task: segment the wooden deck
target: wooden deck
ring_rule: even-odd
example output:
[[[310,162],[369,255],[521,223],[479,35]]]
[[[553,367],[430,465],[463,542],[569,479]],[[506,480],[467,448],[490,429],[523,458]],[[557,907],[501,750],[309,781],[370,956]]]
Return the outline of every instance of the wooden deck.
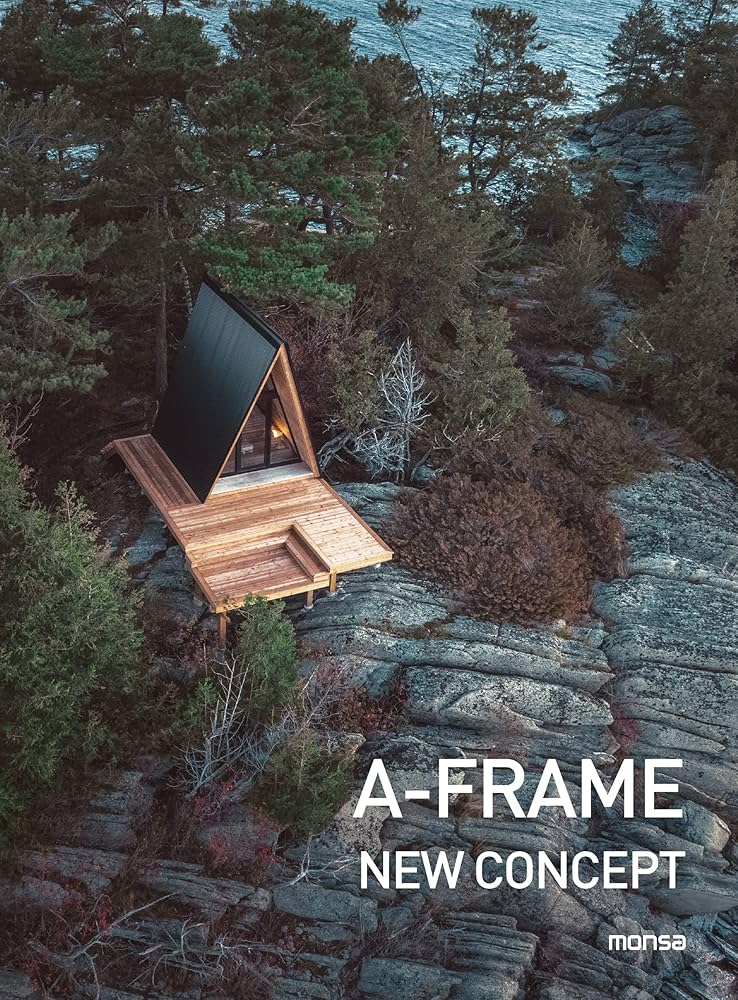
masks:
[[[240,606],[250,593],[276,599],[306,592],[309,603],[313,590],[326,586],[334,589],[337,574],[390,560],[393,552],[336,492],[324,480],[312,475],[269,483],[255,481],[254,485],[222,493],[212,493],[205,503],[200,502],[161,448],[150,435],[115,440],[112,445],[160,513],[183,550],[195,580],[214,613]]]

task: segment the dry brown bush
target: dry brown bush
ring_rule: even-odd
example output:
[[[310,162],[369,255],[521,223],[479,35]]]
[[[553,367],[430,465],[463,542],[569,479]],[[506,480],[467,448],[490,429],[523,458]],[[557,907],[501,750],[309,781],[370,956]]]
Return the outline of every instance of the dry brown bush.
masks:
[[[609,580],[622,573],[626,547],[622,525],[604,496],[566,471],[551,468],[547,476],[538,485],[539,492],[557,514],[562,524],[577,535],[583,546],[587,556],[590,577]]]
[[[606,491],[662,464],[662,452],[630,413],[612,404],[569,394],[554,401],[568,414],[564,422],[555,426],[538,405],[531,405],[513,425],[492,438],[469,437],[456,443],[447,466],[448,474],[422,493],[407,496],[396,522],[393,540],[401,560],[462,595],[474,612],[523,623],[575,618],[587,608],[589,588],[596,578],[610,579],[621,573],[626,549],[623,529],[608,502]]]
[[[596,490],[604,491],[616,486],[632,482],[642,473],[658,467],[663,463],[656,447],[644,438],[631,414],[614,405],[583,396],[570,396],[566,402],[569,417],[557,430],[550,443],[552,455],[562,467],[574,474],[579,481]]]
[[[427,490],[406,493],[391,531],[392,540],[404,562],[462,595],[474,612],[497,619],[525,623],[543,623],[559,618],[574,619],[587,608],[591,569],[584,544],[578,534],[565,526],[540,493],[525,484],[503,484],[494,486],[459,475],[446,476]]]

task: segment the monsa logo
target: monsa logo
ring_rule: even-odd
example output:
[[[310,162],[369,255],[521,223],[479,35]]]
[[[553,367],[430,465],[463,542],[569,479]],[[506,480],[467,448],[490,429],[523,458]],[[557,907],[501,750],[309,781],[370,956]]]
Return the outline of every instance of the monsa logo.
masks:
[[[612,951],[634,951],[639,952],[648,950],[679,951],[686,951],[686,937],[681,934],[664,934],[644,933],[642,934],[612,934],[608,936],[608,948]]]

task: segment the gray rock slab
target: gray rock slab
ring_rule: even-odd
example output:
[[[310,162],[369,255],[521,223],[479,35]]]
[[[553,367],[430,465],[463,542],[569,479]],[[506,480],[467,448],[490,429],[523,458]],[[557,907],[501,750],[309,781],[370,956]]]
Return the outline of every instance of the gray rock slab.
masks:
[[[126,854],[119,852],[97,850],[81,847],[71,847],[59,845],[45,850],[25,852],[21,858],[23,868],[36,876],[58,878],[68,882],[79,883],[85,886],[88,891],[96,895],[109,890],[112,882],[120,876],[129,860]]]
[[[239,881],[211,877],[205,874],[202,866],[171,860],[153,860],[142,862],[136,872],[137,881],[156,893],[173,897],[173,902],[179,902],[192,907],[212,920],[220,919],[229,907],[238,911],[240,922],[254,923],[271,907],[271,893],[264,889],[255,887]]]
[[[9,970],[0,970],[0,1000],[35,1000],[38,994],[30,978],[26,975],[22,973]]]
[[[304,882],[276,887],[273,894],[275,908],[284,913],[307,919],[334,923],[349,927],[358,932],[372,933],[378,926],[377,905],[375,901],[345,891],[328,889]]]
[[[156,511],[151,509],[146,518],[139,536],[132,545],[125,550],[125,558],[131,568],[137,570],[151,562],[158,556],[166,551],[168,544],[168,530],[164,521]]]
[[[682,863],[678,868],[676,888],[671,889],[665,885],[645,890],[652,904],[667,913],[682,916],[722,912],[730,910],[738,905],[738,871],[722,874]]]
[[[424,997],[431,997],[435,1000],[449,1000],[453,988],[461,983],[461,977],[438,966],[402,959],[390,959],[372,958],[362,961],[359,985],[359,990],[368,997],[379,998],[383,1000],[419,1000]]]

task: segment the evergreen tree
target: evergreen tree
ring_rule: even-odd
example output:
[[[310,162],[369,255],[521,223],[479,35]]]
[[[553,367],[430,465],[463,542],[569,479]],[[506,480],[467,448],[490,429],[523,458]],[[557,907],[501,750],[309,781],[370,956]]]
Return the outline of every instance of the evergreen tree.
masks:
[[[436,378],[433,386],[438,392],[440,418],[447,434],[454,438],[468,433],[486,436],[510,423],[514,417],[529,402],[529,388],[523,371],[516,365],[514,357],[508,346],[513,334],[506,310],[501,308],[484,315],[476,315],[466,309],[457,320],[454,346],[443,363],[434,366]]]
[[[374,245],[358,257],[355,272],[361,300],[370,302],[377,323],[386,323],[403,337],[409,332],[418,344],[431,352],[443,321],[462,309],[466,297],[475,295],[480,274],[491,248],[509,239],[505,226],[493,204],[458,194],[458,164],[450,154],[440,148],[438,136],[429,118],[423,118],[416,126],[405,153],[395,165],[384,186],[378,233]]]
[[[69,199],[78,193],[80,184],[79,167],[80,157],[73,148],[85,134],[78,104],[68,89],[59,88],[47,98],[22,99],[14,98],[9,88],[0,86],[0,203],[9,214],[36,213],[46,210],[51,202]]]
[[[140,699],[143,676],[140,666],[141,633],[136,618],[136,601],[129,598],[126,566],[105,560],[94,541],[90,517],[71,486],[60,487],[54,511],[38,506],[25,487],[25,473],[0,435],[0,843],[8,824],[41,792],[50,790],[66,765],[79,765],[98,753],[118,727],[126,696],[135,692]]]
[[[610,251],[605,241],[590,217],[585,215],[581,222],[574,224],[566,235],[554,249],[551,273],[540,282],[538,287],[547,315],[546,328],[547,336],[555,341],[592,342],[598,339],[602,311],[595,294],[604,287],[611,270]]]
[[[220,93],[208,95],[197,107],[197,121],[206,134],[206,149],[221,185],[221,225],[212,226],[201,246],[207,262],[227,286],[253,299],[345,304],[352,297],[351,285],[333,280],[331,265],[350,251],[371,242],[373,212],[376,207],[382,167],[398,136],[395,129],[374,128],[362,84],[366,71],[359,72],[351,43],[352,20],[334,21],[300,1],[272,0],[262,5],[232,8],[226,32],[233,52],[226,63]]]
[[[639,5],[620,22],[618,33],[608,47],[607,66],[607,76],[609,83],[602,96],[613,98],[619,107],[626,108],[648,105],[656,101],[663,90],[663,68],[669,52],[669,41],[664,14],[655,0],[640,0]]]
[[[408,64],[412,68],[420,94],[424,93],[423,79],[421,71],[416,67],[409,50],[406,37],[407,28],[418,20],[422,12],[422,7],[409,4],[408,0],[384,0],[386,1],[377,5],[377,11],[381,20],[388,28],[395,39]]]
[[[725,441],[723,454],[734,463],[738,456],[735,393],[735,377],[731,373],[738,345],[738,279],[734,268],[738,247],[738,179],[734,161],[720,167],[710,185],[702,213],[685,227],[679,266],[668,288],[625,332],[635,366],[651,377],[657,402],[709,447]],[[733,439],[728,448],[726,439]]]
[[[556,162],[535,171],[528,179],[527,189],[519,194],[508,207],[512,216],[530,239],[552,244],[562,239],[580,213],[580,199],[574,188],[572,169],[564,163]]]
[[[672,9],[671,16],[673,43],[673,73],[680,87],[681,96],[691,101],[698,101],[701,94],[720,73],[723,60],[730,57],[738,43],[738,0],[679,0]]]
[[[90,279],[88,269],[115,239],[116,230],[109,225],[81,240],[74,234],[75,215],[33,217],[28,213],[11,219],[5,212],[0,218],[0,401],[26,401],[45,392],[64,390],[89,391],[106,370],[96,361],[96,353],[106,346],[108,335],[89,318],[85,291]]]
[[[738,158],[738,101],[735,96],[738,92],[738,43],[725,47],[713,72],[705,82],[695,106],[695,111],[702,128],[704,146],[708,162],[721,162]]]
[[[449,136],[463,146],[466,178],[473,192],[486,192],[494,183],[503,181],[514,190],[522,186],[531,169],[553,162],[557,157],[559,144],[568,129],[561,111],[571,101],[572,91],[564,70],[546,71],[534,57],[546,47],[538,39],[537,17],[529,12],[498,5],[473,10],[472,15],[477,31],[474,64],[461,76],[456,93],[449,100]]]
[[[135,317],[137,327],[153,329],[155,388],[160,395],[166,386],[169,297],[185,275],[202,222],[198,214],[209,177],[186,101],[191,92],[217,76],[219,52],[203,35],[201,20],[183,13],[154,16],[140,2],[92,3],[78,10],[63,2],[39,7],[36,0],[23,0],[0,29],[0,51],[7,55],[0,74],[6,81],[5,101],[0,99],[0,121],[22,122],[30,140],[21,135],[4,179],[18,188],[17,204],[57,210],[60,200],[71,192],[81,205],[78,227],[106,219],[115,222],[119,237],[106,255],[104,272],[95,289],[97,303],[120,316]],[[28,51],[35,52],[42,70],[26,74]]]
[[[209,205],[204,202],[212,186],[209,169],[188,102],[199,89],[217,79],[219,51],[204,37],[202,20],[184,13],[152,15],[139,3],[129,3],[122,13],[112,8],[99,18],[112,81],[98,107],[98,118],[104,122],[105,140],[94,169],[95,181],[87,195],[98,211],[111,213],[122,233],[108,260],[110,279],[104,293],[129,315],[140,315],[144,329],[153,327],[154,389],[159,397],[166,390],[169,318],[172,297],[187,301],[191,298],[187,268],[197,257],[194,247]]]
[[[167,351],[170,301],[173,294],[191,300],[187,266],[197,260],[195,243],[204,226],[203,219],[209,208],[210,177],[207,161],[202,151],[200,139],[181,107],[160,101],[146,111],[136,114],[129,128],[120,132],[100,156],[96,166],[97,180],[89,196],[119,220],[120,237],[107,256],[107,275],[102,293],[110,301],[118,303],[129,313],[152,318],[154,354],[154,391],[162,396],[167,386]]]
[[[598,230],[611,248],[619,251],[622,245],[626,222],[627,198],[625,190],[607,166],[595,164],[595,168],[590,177],[590,184],[581,199],[581,207],[592,219]]]

